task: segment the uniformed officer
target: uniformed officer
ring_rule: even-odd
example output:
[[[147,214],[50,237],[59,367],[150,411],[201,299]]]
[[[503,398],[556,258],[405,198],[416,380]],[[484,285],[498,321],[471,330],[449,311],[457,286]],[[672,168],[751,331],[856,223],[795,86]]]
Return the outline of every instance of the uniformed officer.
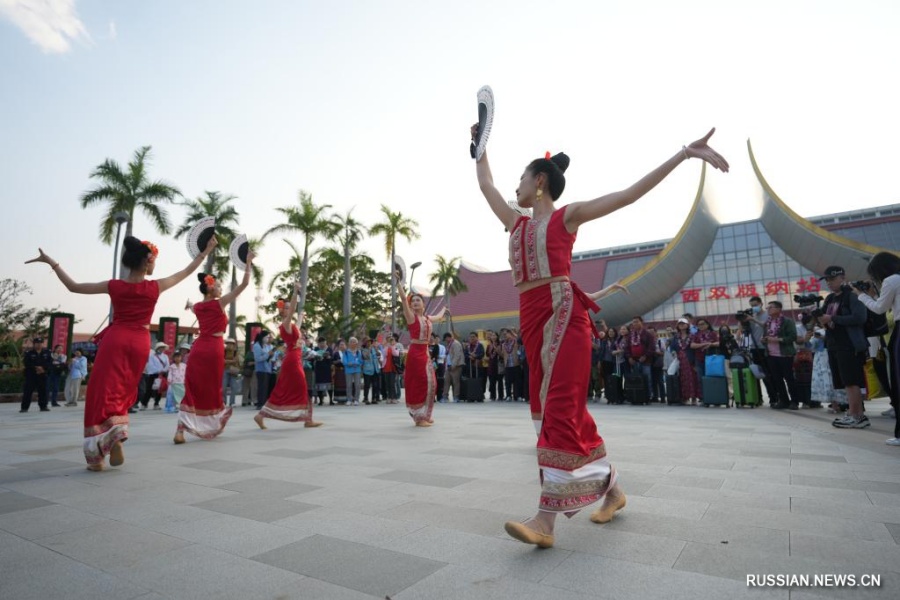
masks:
[[[37,391],[40,411],[50,411],[47,402],[47,375],[51,367],[52,359],[50,351],[44,347],[44,339],[37,337],[32,340],[33,348],[24,354],[24,373],[25,381],[20,413],[28,412],[31,402],[33,392]]]

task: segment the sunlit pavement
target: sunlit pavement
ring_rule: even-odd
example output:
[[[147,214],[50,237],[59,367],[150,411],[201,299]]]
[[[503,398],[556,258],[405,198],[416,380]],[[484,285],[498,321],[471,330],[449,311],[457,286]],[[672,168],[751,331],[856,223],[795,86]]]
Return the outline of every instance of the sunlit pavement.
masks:
[[[886,446],[894,421],[878,416],[888,405],[881,399],[868,405],[873,427],[863,430],[837,430],[824,410],[788,411],[590,404],[628,497],[628,506],[607,526],[590,523],[587,511],[557,521],[555,547],[541,551],[506,537],[502,523],[534,513],[539,489],[534,452],[535,436],[526,404],[438,404],[433,428],[415,428],[402,405],[316,407],[315,417],[326,424],[317,430],[269,420],[266,432],[255,427],[250,408],[237,408],[225,434],[215,441],[173,445],[176,417],[154,410],[133,415],[124,466],[97,473],[85,471],[81,447],[81,406],[20,415],[16,404],[0,404],[0,599],[315,598],[629,599],[772,598],[782,599],[898,597],[900,570],[900,448]],[[747,574],[880,575],[881,587],[747,587]]]

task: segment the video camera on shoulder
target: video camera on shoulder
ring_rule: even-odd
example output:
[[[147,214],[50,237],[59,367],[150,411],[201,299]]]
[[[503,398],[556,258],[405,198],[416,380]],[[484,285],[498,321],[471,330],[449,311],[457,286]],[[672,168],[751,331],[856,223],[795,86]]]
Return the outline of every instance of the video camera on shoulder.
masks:
[[[863,292],[867,292],[871,290],[873,286],[871,282],[862,280],[858,280],[860,281],[850,282],[851,287],[859,290]]]
[[[825,312],[819,307],[824,300],[824,298],[820,295],[812,293],[807,293],[809,294],[794,295],[794,300],[802,310],[811,306],[815,306],[816,307],[807,313],[812,317],[816,318],[822,316]]]

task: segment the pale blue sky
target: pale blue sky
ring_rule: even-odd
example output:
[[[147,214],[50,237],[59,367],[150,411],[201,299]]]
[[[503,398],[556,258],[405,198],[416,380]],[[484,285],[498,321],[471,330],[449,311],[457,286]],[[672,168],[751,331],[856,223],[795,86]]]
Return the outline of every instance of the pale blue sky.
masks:
[[[708,188],[723,222],[755,218],[759,197],[744,145],[750,137],[764,173],[778,194],[804,217],[900,201],[895,180],[900,122],[897,117],[900,8],[890,1],[826,2],[537,2],[350,2],[179,0],[136,2],[56,0],[0,0],[0,198],[7,222],[0,246],[6,258],[1,276],[23,279],[35,289],[35,305],[59,305],[83,318],[78,330],[93,330],[106,312],[105,298],[70,296],[45,267],[21,265],[41,245],[81,281],[107,278],[113,251],[96,240],[101,209],[80,210],[77,197],[92,185],[87,174],[108,156],[125,164],[138,146],[153,145],[152,175],[174,183],[190,198],[212,189],[236,195],[244,232],[257,236],[276,222],[274,207],[295,203],[300,187],[342,212],[356,205],[356,216],[371,225],[382,202],[419,221],[422,240],[397,245],[406,262],[425,261],[415,280],[424,285],[435,253],[458,257],[491,269],[506,269],[506,238],[481,198],[467,151],[469,125],[475,120],[475,93],[482,84],[492,85],[498,109],[489,149],[497,187],[511,199],[523,166],[546,150],[565,151],[572,157],[563,203],[588,199],[628,185],[714,125],[719,129],[711,143],[731,161],[732,173],[711,175]],[[576,251],[665,238],[677,232],[695,192],[701,166],[692,160],[636,205],[580,230]],[[191,282],[164,295],[154,316],[191,317],[182,310],[185,298],[199,295]],[[189,260],[181,241],[160,240],[159,273],[177,270]],[[270,275],[284,268],[289,249],[276,237],[264,247],[259,261]],[[382,240],[368,240],[362,248],[385,266]],[[159,240],[140,216],[134,229],[139,236]],[[252,315],[253,292],[243,297],[240,311]],[[169,210],[176,224],[184,216],[181,208]]]

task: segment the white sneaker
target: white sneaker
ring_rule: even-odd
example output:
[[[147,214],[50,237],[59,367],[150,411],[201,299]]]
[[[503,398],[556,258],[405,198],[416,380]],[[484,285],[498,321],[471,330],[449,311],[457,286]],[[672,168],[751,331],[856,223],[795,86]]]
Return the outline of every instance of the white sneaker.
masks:
[[[900,438],[890,438],[884,442],[888,445],[895,446],[900,446]]]
[[[870,423],[868,419],[864,414],[859,417],[848,417],[848,420],[844,421],[838,422],[833,423],[834,426],[840,428],[862,428],[869,427]]]
[[[887,410],[882,412],[881,415],[885,417],[894,418],[896,417],[895,409],[892,407]],[[891,439],[895,439],[897,438],[893,438]]]

